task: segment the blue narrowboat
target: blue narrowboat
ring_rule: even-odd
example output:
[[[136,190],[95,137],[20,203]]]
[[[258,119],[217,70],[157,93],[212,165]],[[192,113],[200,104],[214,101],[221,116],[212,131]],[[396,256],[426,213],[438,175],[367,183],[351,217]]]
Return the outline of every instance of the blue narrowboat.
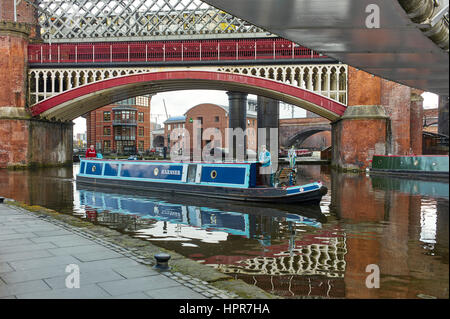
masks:
[[[319,203],[322,197],[327,192],[327,188],[323,186],[321,182],[315,182],[304,185],[277,187],[271,187],[259,185],[258,163],[254,162],[232,163],[204,163],[186,162],[180,163],[165,161],[110,160],[102,159],[90,159],[82,158],[80,162],[80,170],[76,177],[77,183],[104,187],[123,188],[151,191],[156,191],[198,196],[256,202],[289,203]]]

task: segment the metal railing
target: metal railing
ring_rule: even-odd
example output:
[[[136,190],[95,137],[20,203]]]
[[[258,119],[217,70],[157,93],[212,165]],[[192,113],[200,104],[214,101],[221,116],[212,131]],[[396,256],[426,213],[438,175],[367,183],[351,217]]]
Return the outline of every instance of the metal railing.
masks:
[[[281,38],[270,38],[268,39],[236,40],[211,40],[189,41],[120,42],[114,43],[52,44],[29,44],[28,49],[28,62],[31,64],[64,63],[76,64],[81,63],[114,63],[147,62],[194,61],[219,61],[242,60],[268,60],[291,59],[318,59],[326,57],[314,51]]]
[[[114,139],[117,141],[134,141],[136,140],[136,136],[117,135],[116,134]]]
[[[114,119],[113,121],[113,125],[137,125],[137,123],[136,119]]]

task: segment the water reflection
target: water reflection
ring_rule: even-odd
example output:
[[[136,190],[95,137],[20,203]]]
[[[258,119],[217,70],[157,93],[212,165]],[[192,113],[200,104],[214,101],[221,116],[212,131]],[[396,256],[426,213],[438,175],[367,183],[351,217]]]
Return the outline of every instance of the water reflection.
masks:
[[[429,197],[448,199],[449,197],[449,183],[438,181],[430,181],[413,179],[409,179],[394,177],[389,178],[377,176],[371,176],[371,181],[374,189],[378,189],[386,191],[390,190],[394,190],[400,192],[413,195],[431,196]]]
[[[448,299],[448,227],[448,183],[406,180],[396,178],[337,173],[325,166],[300,166],[298,183],[321,179],[329,190],[319,206],[311,207],[249,204],[190,197],[142,193],[112,192],[103,189],[77,188],[73,180],[73,171],[65,169],[52,169],[33,171],[0,171],[0,195],[70,213],[142,238],[169,249],[276,294],[293,298],[309,296],[348,298],[416,298],[424,295]],[[365,284],[367,275],[366,268],[370,263],[380,266],[381,278],[380,289],[368,289]]]
[[[280,212],[273,214],[276,209],[252,206],[246,207],[238,206],[228,203],[227,207],[228,211],[222,211],[216,208],[186,205],[186,200],[181,204],[165,201],[160,198],[153,198],[125,195],[114,193],[106,193],[93,189],[89,190],[84,187],[78,189],[80,205],[84,206],[88,218],[92,221],[112,225],[116,221],[120,230],[130,231],[129,227],[125,228],[122,220],[117,220],[117,216],[130,216],[134,221],[132,230],[137,231],[139,226],[152,224],[152,228],[139,231],[140,236],[150,239],[164,237],[179,240],[186,240],[197,238],[205,242],[218,242],[222,240],[226,240],[226,236],[219,236],[214,240],[209,237],[217,233],[226,233],[252,239],[255,235],[256,215],[265,215],[275,219],[278,214],[280,220],[290,223],[300,223],[314,227],[321,227],[321,223],[315,219],[287,212],[281,217]],[[311,207],[309,215],[317,214],[317,219],[327,220],[316,207]],[[221,207],[220,202],[216,202],[215,207]],[[204,235],[199,235],[196,231],[200,232]],[[168,227],[172,224],[176,227]]]
[[[125,194],[101,192],[97,189],[78,186],[80,202],[90,220],[111,226],[115,220],[122,231],[134,232],[136,236],[153,241],[160,241],[159,245],[178,250],[183,246],[183,254],[193,259],[216,268],[221,271],[266,289],[267,283],[271,283],[271,291],[282,295],[317,294],[325,296],[333,294],[332,287],[339,284],[330,284],[337,278],[343,278],[345,269],[345,239],[338,233],[322,232],[323,224],[327,222],[326,216],[322,214],[319,206],[303,207],[236,204],[230,201],[210,201],[207,208],[191,197],[180,198],[168,196],[164,199],[159,196],[154,198]],[[313,229],[318,230],[317,237],[311,234]],[[200,248],[191,253],[187,248]],[[313,291],[314,285],[321,288]],[[174,242],[181,243],[177,248]],[[129,220],[124,223],[124,216]],[[307,280],[302,285],[298,283]],[[324,282],[328,284],[321,287]],[[119,221],[116,216],[121,216]]]

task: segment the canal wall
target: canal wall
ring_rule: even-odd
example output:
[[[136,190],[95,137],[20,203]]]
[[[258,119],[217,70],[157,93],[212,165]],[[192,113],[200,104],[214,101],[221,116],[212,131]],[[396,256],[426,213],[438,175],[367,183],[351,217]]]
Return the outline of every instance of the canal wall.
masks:
[[[11,7],[5,3],[1,14],[0,29],[0,73],[2,77],[0,81],[0,168],[8,168],[61,165],[71,163],[72,159],[72,130],[73,123],[61,123],[32,118],[28,110],[27,91],[27,61],[29,37],[35,36],[37,31],[33,27],[32,20],[33,14],[28,5],[22,4],[18,13],[23,20],[19,23],[4,20],[11,20]]]
[[[332,124],[332,140],[333,144],[332,159],[332,165],[340,169],[360,171],[369,167],[373,155],[406,155],[411,154],[422,155],[422,126],[423,100],[420,96],[421,92],[410,87],[380,78],[366,72],[349,67],[348,86],[348,106],[343,116],[337,121]]]
[[[7,116],[4,111],[0,107],[0,168],[40,167],[72,164],[73,136],[73,123],[61,123],[32,119],[24,117],[20,118],[12,118]]]

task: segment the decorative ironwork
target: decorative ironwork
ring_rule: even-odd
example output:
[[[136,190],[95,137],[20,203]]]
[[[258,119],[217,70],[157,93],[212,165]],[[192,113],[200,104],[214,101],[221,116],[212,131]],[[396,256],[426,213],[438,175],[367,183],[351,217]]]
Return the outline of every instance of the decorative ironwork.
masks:
[[[216,71],[239,74],[264,78],[273,80],[303,88],[330,98],[346,105],[347,103],[347,65],[341,64],[306,64],[290,65],[258,65],[236,66],[199,66],[189,69],[194,70]],[[58,94],[80,86],[104,80],[128,75],[160,71],[161,69],[157,67],[96,67],[82,69],[78,68],[62,68],[29,69],[28,77],[30,104],[31,105]],[[182,70],[186,67],[176,68],[178,67],[167,68],[166,66],[165,70]]]
[[[114,41],[145,40],[162,38],[167,39],[177,39],[195,36],[196,38],[253,37],[265,37],[269,34],[263,30],[199,0],[117,0],[113,1],[99,0],[37,0],[42,39],[49,42],[75,42],[81,39],[94,42],[101,41]]]
[[[330,60],[329,58],[302,46],[281,38],[270,38],[268,39],[239,39],[168,41],[98,43],[56,44],[29,44],[28,49],[28,62],[35,65],[52,63],[59,64],[96,64],[101,63],[116,64],[151,63],[155,62],[168,63],[175,61],[193,62],[222,61],[241,61],[246,60],[250,62],[265,60],[294,60],[298,59],[317,60]]]

